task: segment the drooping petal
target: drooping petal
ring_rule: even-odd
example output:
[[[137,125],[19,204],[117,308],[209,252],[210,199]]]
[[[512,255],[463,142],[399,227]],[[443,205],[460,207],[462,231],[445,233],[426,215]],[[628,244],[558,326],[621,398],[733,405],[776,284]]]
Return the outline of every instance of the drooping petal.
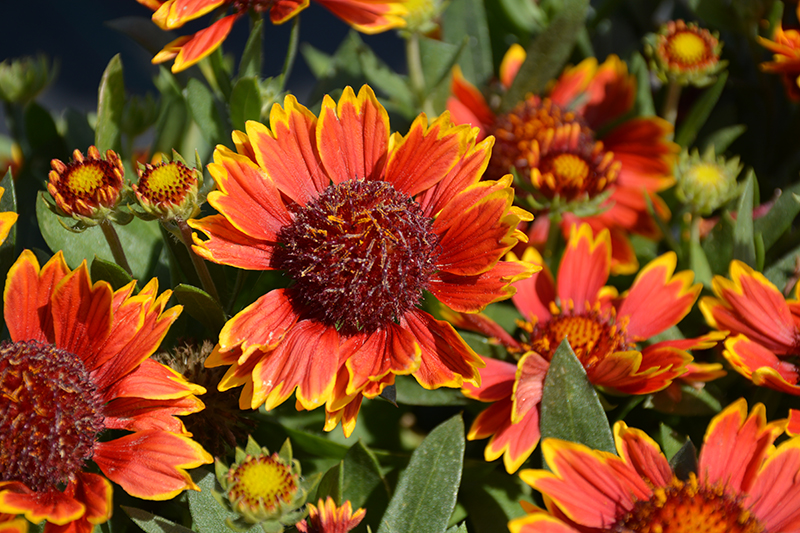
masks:
[[[110,482],[102,476],[93,473],[85,472],[77,472],[74,483],[70,483],[67,487],[66,493],[85,505],[86,510],[82,518],[86,520],[91,524],[100,524],[105,522],[112,516],[112,496],[113,490]]]
[[[281,24],[292,18],[301,11],[308,7],[309,3],[309,0],[276,0],[271,9],[270,10],[270,19],[273,24]]]
[[[253,370],[254,386],[252,409],[264,403],[265,409],[270,410],[284,402],[297,388],[297,399],[304,409],[310,410],[325,403],[332,392],[339,361],[339,336],[335,329],[314,320],[301,320],[294,325],[278,346],[259,361]]]
[[[748,416],[747,411],[747,402],[743,399],[739,399],[731,404],[712,420],[707,428],[698,462],[698,480],[704,485],[722,487],[728,494],[739,495],[747,493],[753,485],[760,467],[767,456],[774,441],[783,431],[787,421],[766,422],[765,407],[761,404],[756,404]]]
[[[356,97],[351,87],[346,87],[338,103],[326,95],[323,102],[316,134],[317,143],[322,164],[334,183],[340,183],[352,179],[381,180],[386,161],[389,139],[389,120],[387,112],[380,104],[371,88],[363,86]]]
[[[617,182],[618,186],[639,192],[643,190],[652,193],[667,189],[675,182],[672,170],[679,148],[675,143],[669,140],[673,130],[672,125],[666,120],[656,117],[642,117],[625,121],[603,137],[603,142],[606,149],[614,153],[615,158],[622,163]]]
[[[187,222],[191,227],[204,233],[208,240],[202,240],[197,234],[193,235],[193,251],[206,260],[248,270],[271,270],[272,258],[274,251],[275,243],[267,241],[259,241],[239,231],[222,215],[214,215],[199,219],[192,219]]]
[[[580,62],[579,64],[571,67],[565,68],[556,83],[552,88],[548,96],[552,101],[560,106],[570,108],[578,98],[582,97],[597,69],[598,64],[597,59],[592,56]],[[597,100],[598,95],[593,95]]]
[[[480,128],[479,141],[487,135],[487,127],[495,122],[495,116],[485,99],[478,89],[464,78],[459,66],[454,66],[453,71],[451,89],[452,97],[448,99],[447,106],[454,122],[458,124],[466,124]]]
[[[247,135],[251,140],[257,163],[274,182],[278,189],[299,205],[306,205],[310,199],[315,197],[329,185],[330,179],[323,169],[317,150],[317,119],[308,109],[298,103],[294,96],[288,94],[284,101],[284,107],[274,103],[270,113],[270,128],[254,121],[248,121],[246,125]]]
[[[444,386],[451,387],[461,387],[465,381],[480,386],[480,378],[478,369],[484,366],[482,359],[460,338],[450,324],[435,319],[427,313],[417,310],[406,312],[400,324],[405,327],[416,337],[421,349],[421,366],[413,375],[424,388],[433,389]]]
[[[190,39],[182,44],[171,69],[173,73],[180,72],[194,65],[209,55],[217,49],[227,37],[231,30],[233,25],[240,15],[237,13],[225,17],[214,23],[209,27],[199,31],[193,35]],[[152,61],[157,63],[156,59],[161,59],[157,55]]]
[[[72,497],[53,488],[48,490],[34,492],[20,482],[0,482],[0,512],[15,515],[22,514],[29,522],[37,523],[46,520],[55,524],[63,525],[78,519],[85,514],[86,506]]]
[[[512,423],[511,418],[512,403],[507,400],[501,400],[492,405],[478,416],[473,423],[468,436],[469,440],[476,440],[492,435],[483,455],[488,462],[503,456],[504,465],[508,473],[514,473],[527,459],[536,447],[540,438],[539,423],[539,407],[530,411],[517,423]]]
[[[63,253],[59,251],[40,269],[39,264],[34,254],[29,250],[24,250],[9,271],[4,291],[4,316],[12,341],[37,340],[41,342],[54,342],[53,318],[50,308],[50,300],[54,287],[70,272],[63,257]]]
[[[23,518],[11,518],[1,521],[0,522],[0,533],[28,533],[28,522]]]
[[[490,343],[499,343],[507,348],[520,349],[521,345],[507,332],[497,323],[483,313],[466,313],[456,312],[451,310],[445,306],[441,306],[439,311],[442,317],[456,328],[474,332],[481,334],[489,338]]]
[[[615,352],[606,356],[594,365],[586,369],[590,381],[595,385],[608,387],[626,394],[648,394],[666,388],[676,378],[683,374],[687,363],[692,360],[690,355],[685,351],[666,346],[660,346],[656,344],[645,347],[641,352],[635,350],[620,352]]]
[[[285,335],[298,320],[300,316],[290,300],[290,293],[285,289],[276,289],[267,293],[238,313],[226,323],[219,335],[219,346],[222,351],[229,351],[238,347],[243,353],[248,351],[252,345],[267,349],[272,349],[283,339]]]
[[[187,489],[199,490],[185,469],[192,468],[213,462],[213,458],[198,444],[187,437],[158,430],[148,430],[135,433],[110,441],[96,443],[93,459],[107,478],[121,486],[128,493],[139,498],[154,500],[168,500]]]
[[[346,365],[350,378],[347,388],[347,394],[352,394],[366,386],[369,381],[378,381],[389,373],[400,375],[407,375],[417,370],[420,365],[421,350],[414,336],[406,329],[394,323],[389,323],[386,327],[380,328],[375,332],[354,335],[347,339],[340,348],[344,352],[349,353],[346,360]]]
[[[585,89],[585,97],[579,110],[591,129],[598,130],[619,118],[632,108],[636,94],[636,77],[628,74],[627,64],[617,56],[612,54],[598,67]]]
[[[517,291],[511,298],[514,305],[527,321],[531,322],[535,321],[543,323],[552,317],[550,306],[556,300],[556,289],[552,274],[548,268],[544,267],[541,271],[535,273],[529,278],[517,281],[514,285]],[[526,249],[521,260],[538,265],[543,265],[544,261],[536,250],[532,247]]]
[[[179,28],[187,22],[194,20],[212,11],[223,4],[226,0],[165,0],[157,9],[152,18],[153,22],[162,29],[167,30]]]
[[[517,43],[513,43],[509,48],[502,59],[499,71],[501,83],[506,89],[510,87],[524,61],[527,55],[525,49]]]
[[[134,397],[130,398],[119,398],[111,401],[104,406],[103,413],[105,417],[104,424],[107,429],[123,429],[129,431],[140,431],[154,429],[182,434],[186,432],[184,425],[176,416],[182,416],[201,411],[204,407],[203,401],[192,395],[177,399],[153,400]]]
[[[779,359],[775,354],[760,344],[749,339],[743,335],[737,335],[726,340],[723,355],[735,370],[758,386],[764,386],[793,395],[800,395],[800,371],[793,363]]]
[[[690,271],[683,271],[673,275],[677,262],[677,255],[673,252],[668,252],[649,263],[640,271],[627,295],[623,295],[623,300],[617,311],[618,320],[629,320],[626,330],[629,336],[636,341],[645,340],[676,324],[690,311],[702,288],[701,284],[692,285],[694,274]]]
[[[512,396],[517,369],[517,365],[503,361],[491,358],[485,358],[484,362],[486,366],[480,369],[481,383],[479,387],[468,383],[464,385],[462,392],[467,396],[471,398],[486,402],[495,402]]]
[[[194,394],[202,394],[207,391],[201,386],[188,382],[183,376],[172,369],[151,359],[146,359],[135,369],[102,391],[104,401],[110,401],[117,398],[139,398],[157,400],[169,400],[182,398]]]
[[[513,409],[511,415],[511,422],[517,424],[521,422],[523,418],[527,417],[532,410],[538,410],[542,397],[544,382],[550,363],[535,352],[531,351],[525,354],[518,362],[512,398],[513,402]]]
[[[611,258],[611,246],[608,231],[603,231],[594,239],[590,226],[582,225],[573,229],[559,267],[557,283],[557,291],[562,306],[568,306],[574,308],[578,313],[583,311],[597,300],[597,294],[607,281],[610,274]]]
[[[433,294],[442,302],[454,310],[465,313],[473,313],[481,310],[486,306],[492,303],[509,298],[515,293],[515,281],[523,279],[540,267],[519,262],[508,262],[500,261],[492,269],[477,276],[461,276],[440,272],[435,274],[430,281],[429,291]]]
[[[341,19],[358,31],[367,34],[374,34],[383,32],[393,28],[405,27],[406,22],[403,16],[407,12],[402,1],[394,0],[316,0]]]
[[[644,479],[655,487],[667,487],[673,478],[672,468],[656,442],[640,429],[630,428],[622,421],[618,421],[613,427],[617,454]]]

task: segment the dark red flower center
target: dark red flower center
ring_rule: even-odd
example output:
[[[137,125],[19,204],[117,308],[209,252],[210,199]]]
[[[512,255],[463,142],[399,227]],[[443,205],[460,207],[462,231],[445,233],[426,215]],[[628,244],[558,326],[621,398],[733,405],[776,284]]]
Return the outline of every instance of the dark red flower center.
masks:
[[[519,176],[530,180],[533,186],[547,199],[558,197],[569,202],[585,195],[591,198],[603,192],[609,184],[615,181],[621,166],[612,153],[604,149],[602,142],[595,140],[593,132],[578,114],[563,109],[548,99],[541,100],[531,97],[506,114],[499,116],[491,132],[497,139],[486,176],[495,180],[515,168]]]
[[[436,261],[439,255],[439,238],[432,230],[432,219],[424,215],[419,204],[384,181],[367,181],[355,179],[331,185],[315,199],[296,211],[293,223],[282,229],[278,239],[286,246],[278,250],[274,259],[276,268],[285,269],[295,282],[295,294],[317,319],[348,335],[362,330],[373,331],[391,321],[397,321],[421,299],[423,290],[428,288],[430,277],[436,270]]]
[[[764,527],[751,512],[743,508],[739,501],[712,487],[699,486],[694,474],[685,482],[674,478],[668,487],[655,487],[653,495],[649,500],[637,502],[631,512],[624,516],[609,531],[616,532],[657,533],[760,533],[765,531]]]
[[[0,481],[20,481],[34,491],[40,491],[67,483],[92,455],[97,434],[104,429],[104,418],[101,413],[102,405],[96,387],[81,361],[76,355],[47,344],[34,341],[11,343],[4,341],[0,346],[0,433],[3,437],[0,449]]]
[[[241,12],[245,12],[252,10],[257,13],[262,13],[270,11],[275,4],[277,0],[233,0],[232,4],[237,11]]]

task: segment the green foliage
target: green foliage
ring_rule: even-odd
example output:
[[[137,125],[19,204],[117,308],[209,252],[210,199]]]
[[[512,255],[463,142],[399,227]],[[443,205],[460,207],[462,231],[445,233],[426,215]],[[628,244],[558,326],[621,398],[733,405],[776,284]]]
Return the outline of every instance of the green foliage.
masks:
[[[121,126],[126,97],[125,92],[122,65],[119,53],[112,58],[103,74],[98,91],[98,117],[95,135],[95,145],[102,154],[109,149],[117,151],[121,150]]]

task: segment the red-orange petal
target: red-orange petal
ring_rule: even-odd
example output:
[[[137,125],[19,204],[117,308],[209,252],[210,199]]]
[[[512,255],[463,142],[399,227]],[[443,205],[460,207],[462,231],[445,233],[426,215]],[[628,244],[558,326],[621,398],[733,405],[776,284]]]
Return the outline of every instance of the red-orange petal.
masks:
[[[769,455],[762,466],[753,485],[749,488],[744,500],[744,504],[753,514],[767,531],[797,531],[800,526],[800,483],[796,474],[800,469],[800,438],[794,438],[780,444],[775,452]]]
[[[583,224],[578,227],[573,227],[567,246],[559,266],[557,281],[557,292],[561,302],[561,306],[574,308],[578,312],[583,312],[587,307],[593,305],[600,290],[605,284],[610,274],[611,258],[611,247],[609,233],[603,230],[595,239],[590,226]]]
[[[0,533],[28,533],[28,522],[23,518],[7,518],[0,521]]]
[[[461,387],[465,381],[470,382],[477,386],[481,383],[478,369],[484,366],[482,359],[460,338],[450,324],[435,319],[426,312],[414,310],[406,313],[401,321],[401,325],[406,326],[416,338],[421,348],[421,366],[413,375],[424,388],[431,389],[442,387]]]
[[[521,422],[523,418],[528,416],[531,411],[538,410],[541,402],[545,378],[549,368],[549,362],[535,352],[531,351],[526,354],[518,361],[512,398],[513,402],[513,409],[511,415],[511,421],[515,424]]]
[[[118,484],[131,495],[140,498],[154,500],[167,500],[189,488],[199,490],[185,469],[213,462],[213,458],[198,444],[188,437],[157,430],[149,430],[135,433],[110,441],[96,443],[93,460],[110,480]]]
[[[617,421],[613,427],[617,454],[644,479],[655,487],[667,487],[673,478],[673,471],[666,458],[654,440],[641,430],[630,428],[622,421]]]
[[[270,19],[273,24],[281,24],[292,18],[309,5],[309,0],[276,0],[270,11]]]
[[[222,215],[213,215],[200,219],[192,219],[187,222],[191,227],[204,233],[208,240],[201,239],[197,234],[193,234],[193,251],[207,260],[248,270],[272,270],[271,264],[275,243],[256,240],[239,231]]]
[[[85,505],[86,509],[85,513],[82,518],[92,524],[100,524],[105,522],[112,516],[112,496],[113,490],[110,482],[102,476],[93,473],[85,472],[77,472],[75,483],[70,483],[67,488],[66,493]]]
[[[465,79],[459,66],[454,66],[451,85],[452,98],[448,99],[447,106],[455,123],[460,124],[469,124],[474,127],[480,127],[479,141],[487,134],[487,127],[495,122],[495,117],[484,97],[477,88]]]
[[[55,489],[37,492],[32,491],[20,482],[0,482],[0,512],[15,515],[22,514],[29,522],[38,523],[44,520],[59,525],[63,525],[81,518],[85,514],[86,506],[72,497]]]
[[[400,375],[407,375],[417,370],[420,365],[421,350],[414,336],[406,329],[394,323],[390,323],[374,332],[354,335],[347,339],[340,348],[343,358],[347,352],[346,366],[350,377],[346,393],[352,394],[366,386],[369,381],[378,381],[389,373]]]
[[[327,94],[323,101],[316,133],[316,138],[321,162],[334,184],[353,179],[377,180],[382,178],[389,142],[389,120],[387,112],[379,102],[371,88],[365,85],[360,90],[357,97],[351,87],[346,87],[337,105]]]
[[[512,284],[515,280],[526,277],[532,272],[533,265],[528,265],[518,262],[508,262],[500,261],[492,269],[477,276],[461,276],[440,272],[434,275],[430,281],[429,291],[437,297],[440,301],[456,311],[467,313],[475,313],[492,303],[508,298],[514,294],[516,288]]]
[[[481,383],[479,387],[468,383],[464,385],[462,392],[468,397],[485,402],[493,402],[510,397],[513,391],[517,369],[517,365],[491,358],[485,358],[484,362],[486,366],[480,369]]]
[[[178,373],[172,369],[151,359],[146,359],[135,369],[102,391],[104,401],[109,401],[118,398],[138,398],[158,400],[167,400],[183,398],[191,394],[203,394],[206,390],[201,386],[190,383]]]
[[[197,63],[209,55],[217,49],[227,37],[231,30],[233,25],[240,15],[237,13],[225,17],[214,23],[209,27],[199,31],[192,36],[189,40],[182,44],[173,64],[171,71],[175,73],[182,71]]]
[[[792,362],[779,359],[775,354],[760,344],[749,339],[742,334],[726,339],[723,355],[735,370],[759,386],[764,386],[793,395],[800,395],[800,371]]]
[[[692,360],[691,356],[685,351],[666,346],[660,346],[656,344],[645,347],[641,352],[634,351],[616,352],[608,355],[587,370],[588,379],[595,385],[607,387],[626,394],[648,394],[665,388],[675,379],[684,373],[685,365]]]
[[[338,17],[358,31],[367,34],[375,34],[391,29],[405,26],[406,22],[402,15],[406,14],[406,10],[403,5],[403,0],[316,0]]]
[[[292,304],[286,289],[276,289],[267,293],[238,313],[226,323],[219,335],[219,346],[222,351],[229,351],[237,347],[244,353],[254,346],[272,349],[283,339],[285,335],[299,319],[299,314]]]
[[[119,398],[111,401],[104,406],[103,413],[105,417],[104,424],[107,429],[122,429],[130,431],[140,431],[154,429],[176,433],[186,433],[184,425],[176,416],[182,416],[201,411],[204,407],[203,401],[192,395],[177,399],[153,400],[138,398]]]
[[[535,273],[529,278],[517,281],[514,285],[516,292],[512,297],[513,304],[528,322],[536,321],[541,323],[545,322],[551,318],[550,304],[556,300],[556,289],[552,274],[548,268],[544,267],[541,271]],[[537,251],[532,248],[527,248],[523,254],[522,260],[539,265],[543,264],[543,260]]]

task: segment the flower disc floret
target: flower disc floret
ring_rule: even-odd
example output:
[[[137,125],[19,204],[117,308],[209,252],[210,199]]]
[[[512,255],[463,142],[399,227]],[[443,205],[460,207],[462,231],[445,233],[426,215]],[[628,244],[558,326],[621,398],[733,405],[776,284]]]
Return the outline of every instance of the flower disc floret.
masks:
[[[650,34],[645,37],[645,52],[649,55],[651,68],[662,81],[674,81],[682,85],[690,84],[701,87],[710,84],[718,73],[727,65],[727,61],[719,61],[722,45],[718,38],[718,34],[699,27],[694,23],[685,23],[682,19],[668,22],[662,26],[657,34]]]
[[[298,489],[296,480],[290,465],[283,463],[277,454],[249,457],[239,465],[231,469],[228,474],[228,498],[235,511],[246,516],[269,515],[280,509],[282,503],[287,504],[292,501]]]
[[[197,202],[197,196],[199,183],[198,176],[199,172],[186,166],[183,162],[175,160],[170,162],[164,161],[154,165],[146,164],[141,171],[138,183],[132,186],[133,190],[138,201],[144,210],[154,216],[164,219],[173,219],[177,217],[184,219],[191,218],[199,209]]]
[[[419,303],[423,290],[427,289],[439,255],[439,238],[432,230],[432,219],[423,215],[420,205],[384,181],[367,181],[355,179],[331,185],[317,198],[298,210],[292,223],[281,230],[279,238],[286,246],[276,252],[276,268],[285,269],[295,282],[295,287],[303,304],[315,307],[317,319],[346,333],[363,330],[372,331],[398,319]]]
[[[0,396],[4,399],[0,411],[0,435],[6,436],[0,449],[0,481],[21,481],[33,490],[44,490],[67,483],[82,469],[86,461],[91,458],[96,437],[104,428],[100,396],[82,361],[74,354],[37,341],[10,342],[4,341],[0,346]]]

